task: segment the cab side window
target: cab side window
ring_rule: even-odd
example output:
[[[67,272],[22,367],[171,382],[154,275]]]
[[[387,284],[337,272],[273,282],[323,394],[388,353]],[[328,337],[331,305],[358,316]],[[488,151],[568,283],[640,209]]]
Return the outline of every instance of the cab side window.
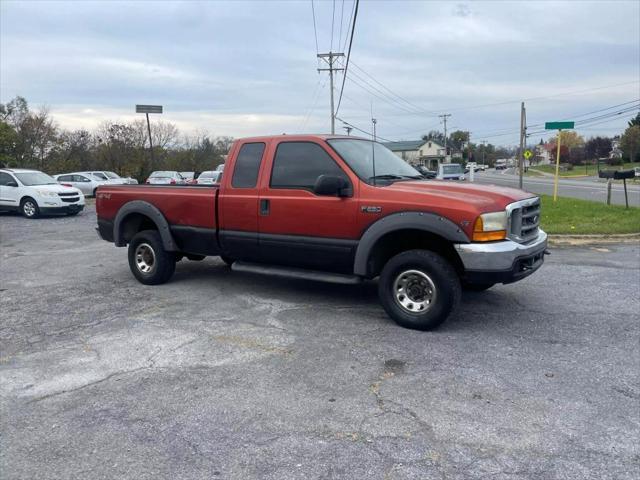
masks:
[[[57,178],[58,181],[73,181],[73,175],[62,175]]]
[[[4,172],[0,172],[0,186],[7,186],[10,182],[17,183],[13,177],[9,174]]]
[[[72,181],[79,182],[90,182],[90,178],[89,180],[87,177],[80,175],[74,175],[74,180]]]
[[[305,189],[312,190],[318,177],[322,175],[331,175],[341,177],[348,181],[348,177],[338,165],[321,146],[310,142],[283,142],[278,145],[274,160],[270,184],[271,188],[296,189]]]
[[[233,188],[252,188],[256,187],[261,162],[265,147],[265,143],[245,143],[241,147],[236,160],[231,184]]]

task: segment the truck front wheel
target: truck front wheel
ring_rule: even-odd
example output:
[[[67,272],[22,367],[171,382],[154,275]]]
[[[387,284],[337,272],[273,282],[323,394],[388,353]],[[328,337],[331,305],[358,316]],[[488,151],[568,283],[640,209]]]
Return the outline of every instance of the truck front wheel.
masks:
[[[392,257],[383,268],[379,281],[379,296],[383,307],[387,313],[395,322],[404,327],[419,330],[430,330],[435,328],[445,321],[458,305],[461,297],[461,288],[459,279],[455,270],[448,261],[436,253],[425,250],[410,250]]]
[[[147,285],[155,285],[167,282],[172,276],[175,270],[176,261],[174,253],[165,251],[160,234],[154,230],[146,230],[137,233],[132,239],[128,248],[128,258],[131,271],[138,281]]]

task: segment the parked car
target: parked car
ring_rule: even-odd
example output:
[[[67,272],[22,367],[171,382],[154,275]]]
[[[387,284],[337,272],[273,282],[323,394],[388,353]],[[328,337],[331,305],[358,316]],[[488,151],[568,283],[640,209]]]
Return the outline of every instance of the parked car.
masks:
[[[63,184],[75,187],[82,191],[84,195],[96,197],[97,188],[102,185],[108,185],[109,181],[97,177],[88,172],[74,172],[72,173],[68,173],[56,175],[55,178],[57,182]]]
[[[424,178],[428,179],[432,179],[436,178],[437,174],[437,172],[430,170],[426,167],[421,165],[414,166],[414,167]]]
[[[178,258],[200,260],[207,256],[219,256],[236,271],[285,276],[308,280],[354,283],[377,278],[380,301],[387,314],[400,325],[421,330],[431,329],[444,322],[460,301],[462,287],[480,291],[499,283],[514,283],[533,273],[543,264],[548,236],[539,228],[540,198],[517,189],[452,182],[425,182],[411,166],[382,145],[365,138],[318,135],[281,135],[235,140],[220,185],[209,188],[112,186],[102,187],[96,203],[98,231],[102,239],[127,248],[129,265],[134,278],[146,285],[166,283],[173,275]]]
[[[111,184],[138,184],[138,180],[132,177],[122,177],[114,172],[108,171],[91,171],[82,173],[89,173],[98,178],[107,181]]]
[[[217,166],[215,171],[223,172],[224,170],[225,164],[223,163],[224,164],[220,164]]]
[[[76,215],[84,209],[85,201],[84,196],[80,190],[73,187],[60,185],[54,178],[40,171],[25,169],[0,169],[0,210],[20,211],[26,218],[35,218],[41,215],[58,214]]]
[[[195,172],[191,171],[185,171],[183,172],[179,172],[179,173],[184,179],[187,184],[195,184],[196,174]]]
[[[201,185],[210,185],[219,183],[222,176],[222,171],[205,171],[200,174],[196,180],[196,184]]]
[[[436,178],[440,180],[457,180],[462,181],[466,178],[463,170],[462,165],[455,163],[449,164],[440,164],[438,167],[438,172]]]
[[[172,185],[185,185],[186,182],[179,172],[175,171],[153,171],[145,183],[149,184]]]

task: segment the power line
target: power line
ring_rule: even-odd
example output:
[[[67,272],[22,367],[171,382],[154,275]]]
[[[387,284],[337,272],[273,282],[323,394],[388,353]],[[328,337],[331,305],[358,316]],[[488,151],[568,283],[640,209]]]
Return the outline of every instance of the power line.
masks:
[[[352,47],[355,28],[357,17],[359,2],[359,0],[356,0],[352,26],[347,56],[344,70],[344,74],[339,98],[338,103],[336,110],[336,114],[338,113],[340,106],[346,78],[348,72],[348,68],[350,57]]]
[[[436,117],[437,113],[425,110],[421,107],[416,104],[409,101],[403,97],[399,95],[376,79],[370,74],[353,62],[352,61],[352,65],[368,77],[387,91],[393,96],[397,98],[405,103],[419,112],[423,112]]]
[[[347,33],[345,36],[344,43],[342,46],[341,51],[345,52],[344,51],[346,47],[347,41],[349,37],[348,33],[351,29],[351,27],[353,20],[356,3],[356,0],[354,0],[352,4],[352,7],[349,22],[348,21]]]

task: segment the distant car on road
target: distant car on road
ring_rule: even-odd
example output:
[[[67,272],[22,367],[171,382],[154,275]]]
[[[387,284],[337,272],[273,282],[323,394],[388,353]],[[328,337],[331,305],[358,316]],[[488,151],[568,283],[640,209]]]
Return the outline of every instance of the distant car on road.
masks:
[[[52,214],[59,214],[76,215],[84,209],[85,201],[84,196],[80,190],[73,187],[60,185],[54,178],[40,171],[24,169],[0,169],[0,210],[9,210],[18,211],[27,218],[36,218],[41,215]]]
[[[634,169],[634,173],[635,177],[640,177],[640,167],[635,167]]]
[[[422,165],[417,165],[413,167],[423,176],[423,177],[428,179],[432,179],[436,178],[437,174],[437,172],[430,170],[426,167]]]
[[[153,171],[145,183],[149,184],[166,185],[185,185],[186,181],[179,172],[175,171]]]
[[[91,171],[82,173],[89,173],[98,178],[107,181],[111,184],[117,185],[118,184],[138,184],[138,180],[132,177],[122,177],[114,172],[110,171]]]
[[[438,172],[436,178],[442,180],[455,180],[462,181],[466,178],[463,170],[462,165],[455,163],[449,164],[440,164],[438,168]]]
[[[506,159],[497,159],[495,165],[495,170],[504,170],[508,168],[507,161]]]
[[[97,188],[102,185],[107,185],[111,183],[88,172],[74,172],[72,173],[59,174],[54,177],[58,183],[71,186],[79,189],[84,195],[96,197]]]
[[[220,183],[222,176],[222,171],[205,171],[200,174],[196,180],[196,184],[201,185],[211,185]]]

